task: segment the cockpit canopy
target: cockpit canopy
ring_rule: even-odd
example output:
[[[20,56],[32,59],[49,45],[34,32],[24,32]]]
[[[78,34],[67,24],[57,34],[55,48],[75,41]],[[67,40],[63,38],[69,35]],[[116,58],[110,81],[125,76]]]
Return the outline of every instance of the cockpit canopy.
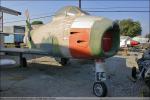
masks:
[[[68,6],[64,7],[59,10],[55,13],[55,17],[62,16],[76,16],[89,15],[87,12],[83,11],[77,7],[73,6]]]

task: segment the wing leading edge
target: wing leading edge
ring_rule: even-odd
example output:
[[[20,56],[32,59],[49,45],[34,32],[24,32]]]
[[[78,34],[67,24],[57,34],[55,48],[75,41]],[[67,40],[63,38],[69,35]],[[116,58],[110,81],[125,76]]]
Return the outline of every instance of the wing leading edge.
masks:
[[[12,53],[16,53],[29,54],[33,54],[44,55],[48,55],[49,53],[47,51],[35,49],[23,48],[4,48],[0,47],[0,52]]]

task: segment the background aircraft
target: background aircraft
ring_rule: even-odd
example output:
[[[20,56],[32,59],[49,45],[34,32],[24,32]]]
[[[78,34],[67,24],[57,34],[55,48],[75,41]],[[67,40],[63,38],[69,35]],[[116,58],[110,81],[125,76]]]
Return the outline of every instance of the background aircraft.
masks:
[[[139,42],[134,40],[128,36],[120,36],[120,45],[121,49],[123,47],[131,47],[138,46],[140,43]]]
[[[21,56],[25,53],[30,54],[38,54],[50,56],[57,57],[61,58],[61,64],[65,65],[66,64],[67,64],[69,58],[87,59],[91,59],[95,60],[95,66],[96,70],[95,75],[95,82],[93,86],[93,91],[96,96],[106,96],[107,92],[107,88],[104,82],[105,79],[106,81],[106,73],[104,63],[104,59],[110,57],[111,57],[117,53],[119,46],[120,41],[119,30],[119,26],[114,22],[106,18],[102,17],[100,17],[92,16],[78,8],[73,6],[68,6],[63,8],[62,8],[58,11],[55,14],[50,23],[41,26],[35,29],[33,29],[30,23],[30,20],[28,11],[26,11],[27,20],[26,21],[27,25],[25,34],[24,41],[28,46],[29,48],[25,49],[17,48],[1,48],[2,53],[3,52],[11,52],[15,53],[20,54],[20,62],[24,65],[22,66],[26,66],[26,59]]]

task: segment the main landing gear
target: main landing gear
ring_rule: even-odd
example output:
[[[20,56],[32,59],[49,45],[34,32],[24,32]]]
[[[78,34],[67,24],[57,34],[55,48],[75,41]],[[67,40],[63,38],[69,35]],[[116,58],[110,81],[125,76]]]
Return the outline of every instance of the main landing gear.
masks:
[[[27,67],[27,62],[25,57],[23,57],[22,53],[19,54],[20,60],[20,67]]]
[[[56,59],[57,63],[58,62],[63,66],[67,65],[67,64],[69,60],[69,58],[62,58],[60,59]]]
[[[93,91],[94,95],[98,96],[99,97],[105,97],[107,94],[107,87],[105,83],[104,82],[106,79],[106,73],[104,64],[104,60],[103,59],[99,59],[95,61],[95,83],[93,85]]]

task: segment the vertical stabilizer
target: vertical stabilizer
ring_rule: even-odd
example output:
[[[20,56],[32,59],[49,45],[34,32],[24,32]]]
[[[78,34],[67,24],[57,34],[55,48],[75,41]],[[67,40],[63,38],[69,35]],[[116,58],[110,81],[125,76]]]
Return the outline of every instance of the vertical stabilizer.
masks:
[[[28,8],[25,12],[26,20],[26,30],[24,39],[24,43],[26,43],[29,48],[34,48],[34,46],[31,36],[32,27],[30,23],[30,20]]]

